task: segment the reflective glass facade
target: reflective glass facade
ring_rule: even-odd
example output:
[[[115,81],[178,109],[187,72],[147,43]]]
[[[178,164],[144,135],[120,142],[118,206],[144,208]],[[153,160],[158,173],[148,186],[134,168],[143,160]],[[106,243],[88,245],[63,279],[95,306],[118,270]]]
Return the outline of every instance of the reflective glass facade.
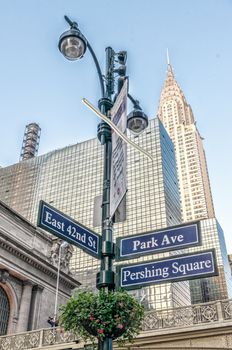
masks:
[[[36,225],[39,200],[43,200],[95,231],[101,234],[101,227],[93,224],[94,210],[94,202],[102,193],[103,150],[96,138],[74,145],[70,146],[0,169],[0,199]],[[126,221],[114,224],[114,238],[133,234],[146,232],[181,223],[181,213],[174,150],[172,142],[160,120],[157,118],[150,121],[148,127],[144,133],[137,137],[132,135],[131,138],[153,156],[154,161],[152,162],[132,148],[128,146],[128,162],[127,166],[128,178],[128,190],[126,198]],[[165,283],[140,289],[133,293],[142,300],[147,308],[163,309],[188,304],[194,300],[201,301],[202,288],[198,285],[203,280],[191,282],[194,287],[190,298],[189,282]],[[223,234],[218,228],[215,219],[202,221],[203,247],[192,248],[191,251],[215,247],[217,251],[217,257],[220,270],[220,276],[216,278],[209,278],[207,284],[216,284],[215,288],[210,289],[210,300],[226,298],[229,278],[225,278],[223,260],[227,254],[223,243]],[[95,287],[96,279],[96,273],[100,267],[98,261],[76,247],[71,263],[77,278],[84,286]],[[128,261],[131,263],[166,257],[178,252],[167,252]]]
[[[228,258],[223,231],[217,220],[214,218],[209,219],[201,220],[201,225],[202,245],[197,248],[190,248],[189,251],[199,251],[209,249],[215,249],[216,253],[217,264],[219,272],[219,276],[208,278],[199,279],[190,281],[191,295],[192,303],[199,303],[222,299],[232,298],[232,283],[231,272],[228,260]]]
[[[95,199],[101,195],[102,189],[103,150],[96,138],[88,141],[61,149],[8,167],[0,169],[0,198],[25,217],[35,224],[37,217],[39,200],[42,199],[78,221],[100,233],[101,227],[93,227],[94,205]],[[152,162],[132,148],[128,146],[128,190],[126,198],[126,221],[114,224],[114,237],[145,232],[180,223],[181,215],[173,144],[159,119],[150,120],[149,126],[143,134],[138,137],[131,136],[133,140],[150,153],[155,160]],[[150,307],[164,308],[181,305],[189,304],[190,298],[188,282],[181,282],[172,284],[168,283],[153,287],[147,287],[135,293],[143,296],[144,303]],[[75,272],[79,281],[86,285],[95,287],[95,275],[99,268],[98,261],[77,248],[72,260],[72,268]],[[170,255],[170,253],[163,253],[155,256],[155,259]],[[138,260],[141,261],[151,259],[151,255]]]

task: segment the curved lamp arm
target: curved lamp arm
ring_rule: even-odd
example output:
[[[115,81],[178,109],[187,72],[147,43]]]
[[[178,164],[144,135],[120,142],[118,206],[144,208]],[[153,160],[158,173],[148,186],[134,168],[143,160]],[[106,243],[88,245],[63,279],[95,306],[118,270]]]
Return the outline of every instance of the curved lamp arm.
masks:
[[[95,64],[99,78],[101,88],[102,98],[106,97],[105,96],[105,90],[103,77],[99,63],[95,54],[91,46],[88,41],[87,39],[87,46],[90,52]]]
[[[139,104],[139,101],[134,99],[129,93],[127,95],[129,99],[130,99],[134,106],[134,108],[136,108],[140,110],[142,110]]]
[[[104,83],[103,76],[99,63],[95,54],[89,42],[86,38],[85,35],[84,37],[86,41],[87,47],[89,50],[95,64],[97,71],[99,79],[101,89],[101,93],[103,98],[105,97],[105,88]],[[68,16],[65,15],[64,17],[66,21],[70,26],[72,28],[77,29],[79,30],[76,22],[71,21]],[[82,32],[81,34],[83,35]]]

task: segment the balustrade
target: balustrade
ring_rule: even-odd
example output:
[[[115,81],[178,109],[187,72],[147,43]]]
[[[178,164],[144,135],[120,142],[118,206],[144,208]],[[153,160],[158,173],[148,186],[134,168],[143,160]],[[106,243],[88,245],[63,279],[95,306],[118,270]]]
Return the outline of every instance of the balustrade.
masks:
[[[193,305],[165,310],[147,312],[143,324],[143,335],[146,336],[146,331],[161,331],[168,328],[182,328],[191,326],[208,324],[223,323],[224,327],[229,321],[232,321],[232,300],[225,300],[221,301]],[[36,349],[42,348],[51,345],[61,344],[73,342],[79,340],[79,337],[69,332],[65,332],[60,326],[55,328],[43,329],[27,332],[17,334],[13,334],[0,337],[0,350],[13,350]]]

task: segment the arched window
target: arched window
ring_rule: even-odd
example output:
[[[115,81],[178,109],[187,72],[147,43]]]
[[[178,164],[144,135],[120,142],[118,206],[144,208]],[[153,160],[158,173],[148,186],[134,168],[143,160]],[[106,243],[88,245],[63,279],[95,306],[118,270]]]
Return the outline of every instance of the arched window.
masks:
[[[8,323],[10,311],[10,306],[9,301],[7,295],[2,287],[0,287],[0,335],[5,335],[7,332]]]

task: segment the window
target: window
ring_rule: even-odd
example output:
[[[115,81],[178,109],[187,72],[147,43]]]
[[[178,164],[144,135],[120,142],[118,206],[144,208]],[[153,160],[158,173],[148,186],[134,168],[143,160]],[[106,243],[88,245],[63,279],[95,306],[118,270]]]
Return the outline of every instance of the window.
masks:
[[[10,310],[9,301],[7,296],[4,290],[0,286],[0,336],[3,335],[5,335],[7,332],[8,323]]]

